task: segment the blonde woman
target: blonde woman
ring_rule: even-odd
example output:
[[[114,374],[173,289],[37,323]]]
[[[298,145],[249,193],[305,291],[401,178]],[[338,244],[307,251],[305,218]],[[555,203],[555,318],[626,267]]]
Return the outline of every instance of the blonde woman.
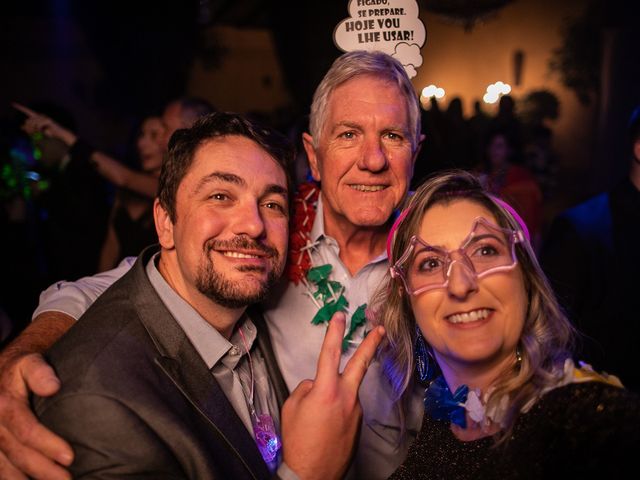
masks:
[[[640,443],[640,398],[622,388],[618,378],[600,375],[573,361],[571,351],[575,331],[562,312],[533,253],[525,224],[510,206],[488,193],[471,173],[455,171],[439,174],[426,181],[412,196],[392,229],[388,244],[391,275],[376,296],[372,310],[387,331],[383,360],[398,402],[410,393],[415,374],[426,384],[423,427],[403,464],[391,478],[538,478],[590,476],[631,468]]]

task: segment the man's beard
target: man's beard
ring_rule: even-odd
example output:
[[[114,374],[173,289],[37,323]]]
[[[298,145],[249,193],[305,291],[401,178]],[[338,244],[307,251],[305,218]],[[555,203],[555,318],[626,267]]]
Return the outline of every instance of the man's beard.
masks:
[[[260,302],[265,299],[270,290],[277,282],[284,269],[284,265],[277,250],[254,242],[244,237],[238,237],[232,241],[208,241],[205,247],[204,261],[199,265],[196,281],[196,286],[199,291],[217,304],[227,308],[236,309]],[[249,282],[237,281],[231,281],[225,277],[223,273],[216,270],[209,253],[212,249],[223,250],[244,249],[261,250],[270,256],[271,269],[268,274],[266,279],[257,290],[245,291],[242,287],[249,284]],[[235,270],[239,272],[262,272],[264,268],[253,266],[243,266]]]

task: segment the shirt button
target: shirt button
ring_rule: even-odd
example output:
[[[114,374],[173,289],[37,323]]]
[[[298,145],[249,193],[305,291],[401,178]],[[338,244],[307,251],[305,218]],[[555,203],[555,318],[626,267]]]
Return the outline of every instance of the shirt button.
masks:
[[[229,350],[230,355],[235,356],[239,355],[240,351],[238,347],[234,346]]]

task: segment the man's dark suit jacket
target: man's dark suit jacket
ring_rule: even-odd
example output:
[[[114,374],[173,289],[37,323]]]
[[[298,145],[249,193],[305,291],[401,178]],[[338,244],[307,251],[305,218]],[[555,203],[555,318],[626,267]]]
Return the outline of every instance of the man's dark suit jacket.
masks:
[[[144,251],[130,271],[103,294],[46,355],[61,379],[62,390],[52,398],[34,398],[34,408],[44,424],[70,442],[77,456],[70,470],[75,477],[120,478],[260,479],[271,477],[253,439],[202,359],[164,305],[149,281],[144,267],[156,249],[152,248]],[[252,318],[258,330],[258,345],[265,359],[268,371],[281,407],[288,392],[275,360],[266,327],[259,315]]]

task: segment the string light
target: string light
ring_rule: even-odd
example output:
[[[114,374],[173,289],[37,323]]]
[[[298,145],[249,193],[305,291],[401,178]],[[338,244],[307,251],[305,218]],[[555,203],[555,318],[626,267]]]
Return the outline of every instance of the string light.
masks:
[[[497,81],[487,87],[485,95],[483,96],[483,100],[485,103],[492,104],[498,101],[499,98],[503,95],[509,94],[511,91],[511,86],[501,81]]]
[[[421,93],[420,100],[422,105],[425,106],[429,103],[431,98],[442,99],[445,95],[445,91],[444,89],[433,84],[424,87]]]

